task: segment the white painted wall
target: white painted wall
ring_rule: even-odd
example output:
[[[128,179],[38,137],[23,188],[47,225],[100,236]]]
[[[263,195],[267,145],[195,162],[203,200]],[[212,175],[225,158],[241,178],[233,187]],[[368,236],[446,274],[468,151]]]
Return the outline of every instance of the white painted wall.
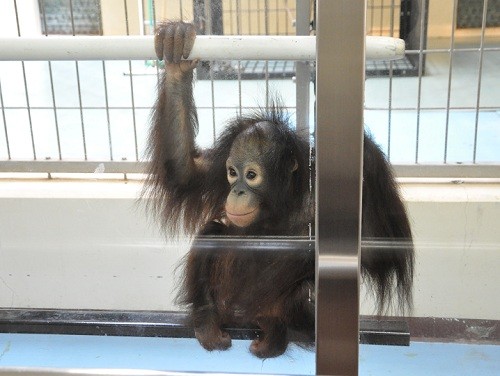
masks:
[[[438,317],[492,319],[500,320],[500,300],[497,299],[500,276],[498,272],[500,265],[500,233],[499,229],[500,207],[500,186],[496,184],[467,184],[438,183],[434,184],[402,184],[403,192],[411,219],[416,248],[416,263],[414,293],[414,309],[412,315],[418,317]],[[362,301],[362,312],[368,314],[373,312],[373,305],[370,299]]]
[[[187,245],[166,245],[156,228],[149,223],[137,200],[140,185],[136,183],[112,182],[46,182],[2,183],[0,205],[0,307],[84,308],[91,309],[172,309],[174,271],[179,259],[186,251]]]
[[[174,309],[175,283],[181,272],[175,270],[188,247],[186,243],[166,243],[157,228],[147,217],[137,199],[140,188],[140,182],[64,181],[2,181],[0,185],[0,307],[60,308],[153,310]],[[500,216],[500,186],[496,184],[457,184],[443,183],[439,184],[403,184],[403,190],[412,219],[417,247],[417,260],[414,316],[427,316],[465,318],[500,319],[500,302],[498,296],[500,257],[500,233],[498,223]],[[371,313],[372,302],[368,299],[362,302],[362,313]]]
[[[453,6],[454,0],[429,0],[428,19],[428,36],[432,38],[436,38],[440,37],[449,38],[451,34],[453,26]]]

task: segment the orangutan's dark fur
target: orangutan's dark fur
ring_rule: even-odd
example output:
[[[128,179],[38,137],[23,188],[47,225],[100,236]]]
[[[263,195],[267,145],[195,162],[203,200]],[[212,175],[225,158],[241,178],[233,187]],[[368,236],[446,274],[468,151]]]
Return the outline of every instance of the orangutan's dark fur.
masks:
[[[201,344],[208,350],[229,348],[231,340],[224,327],[235,324],[257,325],[263,334],[251,343],[251,351],[258,357],[270,357],[282,354],[287,349],[289,328],[306,332],[314,336],[314,280],[315,267],[314,252],[306,251],[266,252],[247,249],[230,249],[226,246],[207,249],[203,239],[207,237],[228,236],[268,236],[307,235],[314,226],[314,199],[310,185],[314,180],[309,141],[294,132],[283,110],[279,105],[244,116],[237,117],[228,124],[212,149],[201,151],[196,147],[194,139],[198,126],[195,106],[192,94],[192,66],[182,66],[175,54],[167,59],[166,71],[158,85],[158,98],[152,116],[152,127],[149,142],[150,169],[145,192],[153,210],[160,218],[166,230],[197,236],[186,259],[184,278],[178,300],[190,309],[190,321]],[[413,272],[413,254],[412,235],[406,212],[390,169],[382,153],[369,137],[365,135],[364,148],[362,227],[362,238],[391,241],[390,247],[380,249],[370,246],[363,248],[361,263],[364,280],[376,295],[380,313],[395,302],[401,308],[411,308],[411,291]],[[226,163],[236,139],[243,134],[249,134],[264,145],[273,144],[260,157],[268,190],[251,192],[259,203],[259,219],[244,227],[235,226],[226,215],[225,203],[231,188]],[[158,30],[155,45],[160,59],[169,56],[164,50],[169,38],[176,43],[184,43],[181,36],[189,34],[191,25],[182,23],[167,23]]]

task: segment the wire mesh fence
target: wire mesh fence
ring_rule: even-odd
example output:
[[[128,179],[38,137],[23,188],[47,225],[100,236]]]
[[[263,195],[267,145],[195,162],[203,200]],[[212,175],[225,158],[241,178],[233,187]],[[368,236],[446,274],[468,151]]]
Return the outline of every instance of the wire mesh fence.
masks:
[[[406,59],[392,62],[366,62],[365,126],[395,165],[473,165],[477,167],[496,165],[500,162],[500,76],[497,68],[500,63],[500,32],[493,22],[498,16],[498,8],[493,0],[481,0],[481,25],[466,28],[459,22],[468,5],[458,0],[451,4],[430,0],[372,0],[368,2],[367,34],[398,37],[406,40]],[[24,162],[23,171],[39,171],[63,162],[69,172],[80,172],[84,165],[71,162],[111,162],[130,166],[123,170],[140,169],[151,109],[160,68],[156,61],[0,61],[0,171],[15,171]],[[314,33],[314,1],[305,8],[296,6],[299,2],[287,0],[162,1],[112,2],[65,0],[12,1],[7,2],[1,17],[0,37],[40,35],[55,38],[61,34],[134,35],[150,35],[159,19],[194,20],[200,34],[289,35],[299,33],[297,26],[302,21],[301,34]],[[295,120],[304,119],[310,132],[314,127],[314,64],[306,64],[300,76],[297,63],[277,61],[219,61],[202,63],[198,69],[195,97],[200,117],[200,132],[196,141],[202,146],[210,146],[230,116],[267,105],[274,94],[279,94]],[[471,5],[477,14],[478,1]],[[297,96],[299,86],[307,88]],[[43,167],[33,165],[44,161]],[[313,99],[304,100],[306,94]]]

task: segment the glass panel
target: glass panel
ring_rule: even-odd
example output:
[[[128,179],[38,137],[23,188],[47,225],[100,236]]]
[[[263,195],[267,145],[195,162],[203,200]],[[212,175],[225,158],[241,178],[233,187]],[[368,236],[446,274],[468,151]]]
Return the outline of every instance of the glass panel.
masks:
[[[413,292],[412,303],[402,307],[394,304],[386,311],[380,312],[368,277],[362,286],[361,321],[370,318],[379,321],[380,325],[408,335],[410,340],[408,347],[360,346],[360,373],[394,374],[493,374],[499,367],[497,360],[491,363],[485,358],[500,355],[499,334],[489,328],[498,327],[498,299],[490,300],[498,281],[497,265],[500,261],[498,228],[498,173],[488,174],[487,168],[499,168],[499,119],[500,77],[496,68],[499,56],[499,29],[493,25],[497,13],[498,1],[449,1],[420,0],[398,2],[404,14],[395,13],[400,20],[400,37],[406,40],[407,58],[413,69],[403,70],[395,61],[390,70],[373,74],[367,69],[365,118],[366,128],[399,173],[396,182],[409,220],[414,248]],[[402,226],[398,232],[384,234],[382,221],[378,230],[367,224],[367,193],[370,188],[369,172],[366,168],[367,146],[365,142],[364,208],[362,265],[369,265],[379,260],[379,267],[391,257],[404,259],[410,255],[401,235],[407,223],[401,215],[398,198],[383,194],[375,194],[384,205],[383,211],[394,225]],[[395,262],[395,280],[389,283],[397,292],[401,275],[402,271]],[[450,168],[471,167],[470,173],[450,172]],[[414,167],[421,168],[418,177],[408,172]],[[482,359],[465,357],[471,353],[483,355]],[[412,36],[421,36],[419,44]],[[488,20],[484,29],[483,16]],[[392,302],[399,302],[394,295]],[[371,33],[377,35],[378,29]]]
[[[0,372],[6,367],[149,369],[174,371],[285,374],[314,374],[314,284],[315,262],[312,146],[314,125],[296,132],[296,111],[307,119],[314,114],[314,101],[301,98],[307,105],[297,109],[294,61],[201,61],[196,65],[167,63],[156,61],[100,61],[98,52],[94,61],[2,62],[0,81],[2,91],[0,221]],[[295,1],[113,1],[28,1],[32,13],[22,13],[18,2],[4,15],[16,36],[16,15],[21,25],[33,21],[40,26],[37,34],[57,38],[62,34],[100,34],[104,36],[152,35],[162,19],[194,20],[192,28],[199,35],[220,34],[295,35],[294,21],[302,16],[309,25],[311,10],[296,15]],[[307,95],[313,91],[311,68],[306,61],[307,76],[301,79]],[[185,26],[182,43],[190,43],[190,27]],[[171,36],[170,26],[161,31]],[[56,14],[64,14],[59,24]]]
[[[154,196],[143,189],[148,158],[150,111],[156,100],[155,86],[165,67],[157,61],[41,61],[0,63],[0,373],[7,367],[70,367],[293,374],[316,373],[314,342],[314,217],[315,137],[315,85],[311,85],[313,64],[276,61],[203,61],[193,71],[198,130],[195,140],[204,153],[193,147],[189,125],[194,120],[178,109],[189,107],[189,82],[159,104],[174,103],[167,113],[159,112],[156,180],[174,199],[160,201],[156,218]],[[401,37],[408,50],[403,60],[366,63],[365,129],[379,148],[365,140],[361,267],[363,272],[360,326],[360,373],[410,373],[489,374],[500,368],[497,295],[498,235],[499,118],[500,104],[498,1],[368,0],[367,27],[368,35]],[[287,35],[308,34],[314,6],[300,12],[294,1],[275,0],[63,1],[6,1],[0,14],[0,38],[85,33],[107,36],[152,35],[158,22],[165,19],[194,20],[198,34]],[[245,131],[216,153],[210,148],[234,137],[228,131],[234,118]],[[406,208],[414,244],[413,299],[409,293],[412,260],[408,224],[400,203]],[[282,101],[284,117],[257,117],[269,111],[277,95]],[[397,175],[395,188],[382,160],[387,158],[405,178]],[[355,98],[355,85],[347,85],[334,104]],[[194,336],[193,323],[205,347],[225,348],[232,336],[231,349],[207,352]],[[312,120],[298,131],[299,140],[292,134],[303,119]],[[475,178],[465,175],[459,167],[473,168]],[[183,306],[178,299],[180,286],[186,286]],[[469,11],[474,14],[474,23],[463,23]],[[275,123],[284,128],[279,136],[273,134]],[[225,194],[212,196],[207,186]],[[357,144],[342,145],[352,153]],[[406,171],[421,171],[417,179]],[[343,176],[335,184],[350,184]],[[326,79],[318,85],[334,85]],[[354,72],[354,63],[344,71]],[[61,12],[65,19],[52,18]]]

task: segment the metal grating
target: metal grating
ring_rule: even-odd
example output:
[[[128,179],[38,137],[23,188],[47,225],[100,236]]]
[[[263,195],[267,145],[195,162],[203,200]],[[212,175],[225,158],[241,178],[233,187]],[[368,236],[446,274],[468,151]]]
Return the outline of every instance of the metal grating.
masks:
[[[235,61],[220,61],[211,63],[212,71],[212,78],[210,72],[210,64],[203,64],[198,70],[198,79],[207,79],[237,80],[238,78],[245,79],[263,79],[267,77],[271,79],[290,78],[295,76],[295,61],[267,61],[261,61],[251,60],[249,61]]]
[[[392,76],[418,76],[418,66],[414,65],[407,56],[404,59],[392,61],[367,61],[365,67],[366,75],[370,77],[388,76],[392,73]]]
[[[273,79],[282,79],[295,77],[295,62],[291,61],[269,61],[267,65],[265,61],[258,61],[253,60],[249,61],[241,61],[238,67],[238,61],[228,61],[216,62],[212,64],[213,73],[213,79],[238,80],[238,69],[240,69],[239,77],[242,79],[262,79],[266,77]],[[407,56],[404,59],[392,61],[366,61],[366,75],[370,77],[387,76],[392,72],[393,76],[418,76],[418,66],[414,65]],[[207,64],[198,70],[198,79],[203,80],[207,80],[211,79],[209,69],[210,65]]]

